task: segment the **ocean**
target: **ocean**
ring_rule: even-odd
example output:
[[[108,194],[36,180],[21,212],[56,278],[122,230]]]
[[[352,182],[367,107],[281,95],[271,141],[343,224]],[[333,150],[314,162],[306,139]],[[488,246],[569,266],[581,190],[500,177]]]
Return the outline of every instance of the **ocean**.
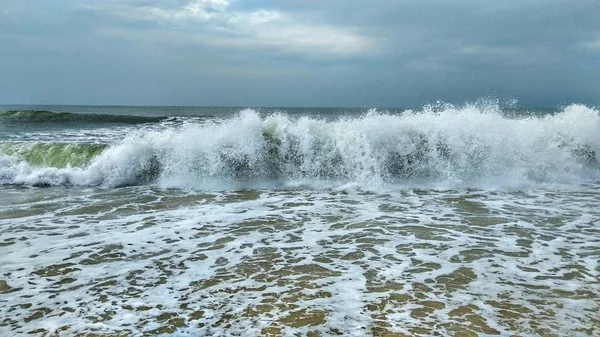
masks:
[[[134,107],[68,106],[0,106],[0,336],[8,336],[482,336],[600,336],[600,113],[598,108],[575,104],[553,109],[518,109],[487,100],[458,106],[442,103],[411,109]]]

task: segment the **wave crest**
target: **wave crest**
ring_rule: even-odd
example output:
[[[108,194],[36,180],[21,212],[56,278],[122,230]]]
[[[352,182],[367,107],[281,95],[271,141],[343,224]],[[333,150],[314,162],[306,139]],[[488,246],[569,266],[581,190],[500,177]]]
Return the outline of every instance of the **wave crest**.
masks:
[[[83,114],[63,112],[54,112],[42,110],[13,110],[0,113],[0,121],[15,123],[53,123],[76,122],[103,123],[110,123],[133,124],[159,122],[167,117],[153,117],[145,116],[123,115],[99,114]]]
[[[74,168],[39,167],[14,159],[9,163],[5,153],[4,162],[0,162],[0,180],[4,183],[32,183],[37,179],[47,184],[105,185],[112,186],[153,182],[174,187],[223,188],[226,183],[257,184],[268,182],[286,183],[299,181],[318,184],[322,182],[372,184],[440,182],[467,186],[487,180],[513,185],[525,182],[583,182],[600,177],[600,117],[597,110],[580,105],[572,105],[553,115],[512,118],[503,115],[497,107],[490,106],[445,107],[441,110],[406,111],[399,116],[372,110],[359,117],[347,117],[333,122],[304,116],[297,118],[281,113],[263,117],[253,110],[244,110],[232,119],[195,124],[159,131],[141,131],[104,150],[85,166]]]

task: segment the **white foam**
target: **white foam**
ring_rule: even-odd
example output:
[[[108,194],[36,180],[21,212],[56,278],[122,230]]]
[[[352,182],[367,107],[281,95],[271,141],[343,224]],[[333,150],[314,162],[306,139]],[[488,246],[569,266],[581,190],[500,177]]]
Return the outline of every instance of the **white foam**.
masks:
[[[0,242],[12,243],[0,249],[0,267],[9,286],[22,289],[0,297],[0,317],[14,319],[17,323],[0,326],[2,334],[19,334],[42,327],[51,333],[68,325],[65,334],[126,329],[134,337],[169,324],[159,316],[171,313],[188,326],[177,331],[178,336],[217,335],[262,335],[263,329],[277,328],[281,335],[307,334],[312,331],[325,335],[340,332],[346,335],[376,335],[379,328],[408,335],[416,327],[446,335],[453,334],[452,326],[474,327],[452,311],[470,305],[473,314],[502,335],[543,333],[578,336],[578,329],[590,329],[600,295],[598,288],[597,249],[598,210],[587,205],[599,200],[598,188],[560,191],[555,189],[512,192],[407,190],[382,194],[349,189],[339,191],[283,190],[227,192],[214,194],[164,190],[143,186],[109,190],[47,189],[48,197],[35,203],[26,198],[0,209],[0,216],[20,210],[33,210],[33,215],[0,220]],[[44,271],[48,266],[73,262],[71,273],[53,275]],[[451,282],[453,273],[466,268],[475,278]],[[40,308],[51,309],[42,319],[24,320]],[[324,316],[312,325],[297,323],[310,314]],[[418,315],[428,302],[438,306],[427,315]],[[35,199],[36,188],[20,192]],[[515,318],[505,318],[503,310],[515,311]],[[199,309],[205,313],[195,321],[192,316]],[[108,314],[109,318],[96,323],[94,318]],[[301,310],[307,315],[288,318]],[[68,277],[74,280],[69,283],[56,283]],[[571,278],[564,276],[570,272],[580,272]],[[251,314],[265,305],[270,308]]]
[[[494,105],[471,105],[461,108],[446,105],[442,111],[428,107],[421,111],[406,111],[400,116],[372,110],[360,117],[347,117],[333,122],[304,116],[297,118],[280,113],[262,117],[255,110],[246,109],[234,118],[171,126],[167,125],[155,130],[143,129],[133,133],[108,148],[87,167],[58,169],[10,163],[2,159],[2,183],[101,185],[111,186],[147,183],[148,179],[166,187],[192,187],[215,190],[246,187],[304,184],[319,186],[324,182],[330,186],[350,184],[373,188],[391,184],[444,188],[467,187],[519,187],[539,183],[583,183],[600,179],[600,117],[597,109],[573,104],[555,115],[508,118]]]

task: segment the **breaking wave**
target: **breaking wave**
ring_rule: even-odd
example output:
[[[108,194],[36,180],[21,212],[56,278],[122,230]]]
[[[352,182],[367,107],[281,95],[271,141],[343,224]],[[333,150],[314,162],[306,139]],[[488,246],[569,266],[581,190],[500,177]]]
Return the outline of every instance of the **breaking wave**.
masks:
[[[0,149],[0,184],[60,185],[95,185],[114,186],[155,183],[170,187],[189,187],[214,189],[274,184],[278,186],[297,183],[320,186],[324,183],[341,184],[355,183],[364,186],[437,184],[468,187],[487,182],[498,185],[519,185],[525,183],[577,183],[600,179],[600,118],[598,110],[581,105],[571,105],[553,115],[508,117],[496,106],[471,105],[461,108],[446,105],[443,109],[428,107],[418,111],[409,110],[397,115],[371,110],[363,115],[331,121],[305,116],[296,117],[281,113],[263,117],[255,110],[247,109],[230,119],[168,128],[160,131],[139,131],[110,146],[50,144],[3,144]]]
[[[55,112],[40,110],[13,110],[0,113],[0,121],[15,123],[53,123],[76,122],[103,123],[111,123],[134,124],[158,122],[165,119],[167,117],[153,117],[145,116],[123,115],[101,114],[83,114],[63,112]]]
[[[107,146],[103,144],[82,144],[60,143],[36,143],[15,142],[11,143],[0,143],[0,153],[5,155],[12,156],[31,165],[41,167],[50,167],[63,168],[71,166],[82,167],[86,166],[91,162],[93,158],[100,154]]]

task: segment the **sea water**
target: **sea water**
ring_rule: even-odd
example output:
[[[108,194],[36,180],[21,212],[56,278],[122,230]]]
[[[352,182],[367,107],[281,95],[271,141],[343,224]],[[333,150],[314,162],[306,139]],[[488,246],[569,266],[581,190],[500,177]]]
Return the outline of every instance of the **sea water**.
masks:
[[[487,101],[457,107],[445,103],[414,109],[252,109],[234,108],[22,106],[2,107],[0,114],[0,335],[45,336],[332,336],[594,336],[600,334],[600,120],[598,109],[577,104],[551,110],[515,109]]]

